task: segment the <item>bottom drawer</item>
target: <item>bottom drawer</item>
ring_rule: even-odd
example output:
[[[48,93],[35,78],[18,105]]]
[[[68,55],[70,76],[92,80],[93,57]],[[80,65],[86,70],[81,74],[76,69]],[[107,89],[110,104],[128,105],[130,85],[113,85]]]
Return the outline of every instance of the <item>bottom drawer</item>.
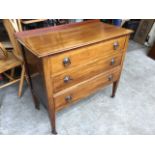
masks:
[[[92,93],[106,85],[110,84],[118,79],[120,72],[120,67],[117,67],[107,72],[100,74],[92,78],[78,84],[74,86],[64,90],[58,93],[54,94],[54,99],[56,110],[58,110],[68,105],[69,105],[78,100],[88,96]]]

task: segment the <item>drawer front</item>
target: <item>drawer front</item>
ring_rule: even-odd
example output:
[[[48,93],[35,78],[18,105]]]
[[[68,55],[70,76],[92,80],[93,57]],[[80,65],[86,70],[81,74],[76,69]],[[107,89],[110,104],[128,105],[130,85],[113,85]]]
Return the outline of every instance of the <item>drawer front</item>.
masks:
[[[67,71],[62,73],[58,75],[53,77],[53,81],[54,93],[58,93],[57,92],[67,88],[84,81],[97,75],[104,72],[105,71],[109,69],[111,69],[121,64],[121,60],[122,56],[119,52],[119,54],[114,55],[116,56],[105,58],[107,59],[102,58],[98,60],[93,62],[93,63],[87,65],[83,65],[82,67],[73,68],[68,70]]]
[[[50,59],[52,70],[52,77],[60,72],[63,72],[73,67],[81,66],[101,57],[106,57],[110,56],[114,54],[123,52],[124,47],[125,43],[125,38],[127,37],[120,37],[122,38],[117,38],[109,41],[103,42],[96,44],[88,46],[87,46],[73,50],[60,54],[53,56]]]
[[[100,88],[109,84],[117,80],[119,76],[120,72],[120,67],[116,67],[116,68],[109,71],[105,73],[99,75],[95,77],[77,85],[75,85],[75,86],[60,92],[56,94],[54,94],[54,99],[56,110],[58,110],[68,105],[69,105],[78,100],[88,96],[92,93],[99,89]]]

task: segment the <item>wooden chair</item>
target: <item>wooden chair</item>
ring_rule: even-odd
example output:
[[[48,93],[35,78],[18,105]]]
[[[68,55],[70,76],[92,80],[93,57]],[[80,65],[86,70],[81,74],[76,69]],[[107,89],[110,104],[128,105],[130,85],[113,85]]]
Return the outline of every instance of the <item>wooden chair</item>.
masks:
[[[34,24],[42,22],[47,22],[45,23],[49,26],[61,25],[69,23],[69,20],[65,19],[17,19],[17,24],[21,31],[24,30],[26,30],[26,27],[32,25],[30,24]]]
[[[31,24],[38,23],[49,20],[47,19],[27,19],[25,20],[21,19],[17,19],[17,23],[18,27],[20,30],[21,31],[25,30],[27,28],[25,27]]]
[[[1,45],[1,51],[3,51],[3,54],[2,54],[4,58],[0,62],[0,74],[2,73],[10,79],[10,82],[1,86],[0,85],[0,89],[5,87],[16,82],[20,81],[19,85],[18,96],[21,96],[22,92],[23,85],[24,81],[25,73],[25,66],[24,66],[22,54],[20,45],[19,44],[14,35],[14,33],[20,31],[20,29],[18,25],[18,20],[16,20],[4,19],[3,22],[5,28],[8,34],[10,40],[13,47],[13,51],[11,52],[6,51],[6,50],[2,44]],[[21,71],[21,75],[19,79],[14,79],[14,71],[16,67],[21,66],[22,70]],[[8,70],[11,70],[11,74],[9,75],[4,72]]]
[[[0,44],[0,60],[3,60],[7,58],[8,56],[8,55],[5,49],[1,43]]]
[[[14,35],[15,32],[18,32],[22,30],[18,27],[18,23],[17,20],[5,19],[3,19],[3,24],[7,32],[11,43],[13,47],[13,51],[12,51],[16,57],[20,59],[21,60],[23,60],[21,49],[20,45],[16,39]]]
[[[21,96],[22,90],[24,79],[25,68],[22,61],[17,58],[16,57],[13,53],[14,52],[7,52],[2,44],[0,42],[0,52],[2,56],[3,54],[3,59],[0,60],[0,74],[4,73],[2,74],[7,77],[10,81],[7,83],[0,86],[0,90],[1,89],[5,87],[15,83],[19,81],[20,81],[18,93],[18,96]],[[20,66],[22,67],[22,70],[21,75],[19,79],[15,79],[14,76],[14,69],[17,67]],[[6,71],[10,70],[11,70],[11,74],[9,76],[8,72],[7,74]]]

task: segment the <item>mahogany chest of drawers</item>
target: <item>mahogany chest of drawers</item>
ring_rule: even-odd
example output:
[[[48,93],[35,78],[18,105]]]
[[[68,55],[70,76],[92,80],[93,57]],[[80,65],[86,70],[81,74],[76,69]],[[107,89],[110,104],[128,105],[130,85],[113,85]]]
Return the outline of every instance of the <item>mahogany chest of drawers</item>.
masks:
[[[113,84],[112,97],[114,97],[117,88],[121,73],[124,58],[127,47],[129,36],[132,31],[125,29],[102,23],[98,20],[91,20],[80,23],[69,24],[61,26],[51,27],[34,30],[25,31],[16,33],[17,40],[21,43],[26,67],[26,71],[29,78],[30,87],[36,108],[39,108],[39,102],[43,103],[47,106],[51,122],[52,129],[52,133],[56,134],[55,114],[58,110],[62,109],[91,94],[95,92],[106,85]]]

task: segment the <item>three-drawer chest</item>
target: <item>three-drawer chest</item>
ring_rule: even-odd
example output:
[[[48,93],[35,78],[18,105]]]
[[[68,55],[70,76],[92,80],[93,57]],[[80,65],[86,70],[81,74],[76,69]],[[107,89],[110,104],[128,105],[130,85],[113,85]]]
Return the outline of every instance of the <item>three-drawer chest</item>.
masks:
[[[75,23],[58,26],[25,31],[16,33],[16,37],[21,44],[24,60],[29,83],[36,108],[39,108],[39,103],[42,102],[46,106],[48,110],[52,128],[52,133],[56,135],[56,112],[66,107],[71,105],[77,101],[90,95],[105,86],[112,84],[112,97],[114,97],[119,81],[121,73],[130,33],[133,31],[103,23],[98,20],[89,20],[81,23]]]

